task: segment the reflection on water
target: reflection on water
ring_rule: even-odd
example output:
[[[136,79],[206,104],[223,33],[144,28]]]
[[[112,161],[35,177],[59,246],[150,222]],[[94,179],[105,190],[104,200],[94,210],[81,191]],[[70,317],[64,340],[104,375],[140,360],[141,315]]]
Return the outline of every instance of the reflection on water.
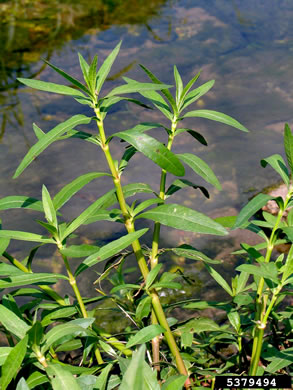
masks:
[[[173,63],[177,65],[185,83],[201,68],[201,83],[211,79],[216,79],[215,87],[193,108],[204,107],[224,112],[235,117],[252,131],[247,135],[224,126],[199,120],[186,120],[185,125],[203,133],[209,142],[208,148],[190,143],[189,135],[180,137],[174,152],[195,152],[212,166],[223,185],[222,193],[209,187],[211,199],[206,201],[198,192],[191,189],[175,195],[174,200],[214,216],[235,214],[251,195],[278,179],[269,169],[260,168],[259,159],[274,153],[283,153],[281,132],[285,121],[292,125],[293,87],[293,30],[291,26],[293,15],[293,3],[283,0],[248,0],[244,1],[209,0],[149,0],[108,1],[104,0],[52,1],[15,0],[0,2],[0,46],[1,50],[0,69],[0,156],[1,176],[0,197],[16,194],[40,197],[42,183],[46,184],[52,194],[59,190],[61,185],[88,171],[107,169],[104,160],[96,150],[75,140],[54,144],[29,167],[16,182],[11,179],[16,166],[35,140],[30,124],[35,121],[45,132],[81,108],[68,98],[46,94],[19,86],[15,77],[31,77],[60,82],[60,78],[39,60],[44,57],[80,79],[76,51],[89,60],[98,52],[100,64],[117,42],[123,39],[121,52],[109,78],[109,88],[119,83],[118,78],[126,74],[143,81],[143,76],[136,64],[141,63],[150,68],[164,82],[173,84]],[[203,248],[218,247],[213,252],[228,259],[224,267],[230,272],[228,251],[247,238],[237,236],[215,241],[210,236],[202,238],[192,234],[175,234],[166,228],[162,228],[164,243],[169,247],[185,242]],[[162,115],[123,103],[113,110],[107,121],[108,133],[128,128],[139,121],[162,121]],[[135,156],[124,179],[124,183],[141,180],[143,170],[143,179],[157,190],[159,171],[143,157]],[[110,182],[98,182],[88,187],[63,211],[67,219],[73,218],[100,194],[110,188]],[[109,239],[124,232],[122,228],[106,223],[101,230],[100,225],[90,226],[89,230],[81,228],[79,233],[92,242]],[[25,229],[36,232],[36,227],[31,221],[17,210],[1,214],[5,229]],[[13,243],[12,250],[21,258],[28,244]],[[43,251],[42,256],[48,264],[55,259],[54,254]],[[119,157],[119,143],[113,142],[113,153]],[[195,180],[190,170],[190,179]],[[83,113],[89,113],[82,106]]]

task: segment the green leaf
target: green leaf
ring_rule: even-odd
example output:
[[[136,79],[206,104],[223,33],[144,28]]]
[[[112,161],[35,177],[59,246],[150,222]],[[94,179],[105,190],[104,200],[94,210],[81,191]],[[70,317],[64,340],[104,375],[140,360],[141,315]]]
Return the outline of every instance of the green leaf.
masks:
[[[30,330],[28,331],[29,343],[33,345],[34,346],[39,346],[42,338],[43,336],[43,329],[42,325],[40,321],[36,321]]]
[[[45,185],[43,185],[42,190],[42,201],[45,214],[46,218],[49,223],[54,225],[55,228],[57,228],[57,222],[56,211],[53,204],[52,200],[48,191]]]
[[[28,383],[30,389],[33,389],[38,386],[45,383],[49,382],[47,375],[45,375],[37,371],[35,371],[28,377],[27,381],[27,385]]]
[[[145,289],[149,289],[157,277],[162,267],[162,264],[157,264],[149,273],[147,276],[146,283]]]
[[[223,123],[238,129],[242,131],[248,132],[248,130],[236,120],[231,117],[219,112],[210,110],[198,110],[194,111],[191,111],[187,113],[183,116],[183,118],[192,117],[199,117],[208,119],[222,123]]]
[[[179,104],[183,90],[183,85],[181,77],[176,66],[174,64],[174,75],[176,86],[176,104],[178,108]]]
[[[214,80],[210,80],[204,84],[188,93],[184,98],[185,99],[181,99],[181,104],[180,111],[182,111],[191,104],[197,100],[202,96],[208,92],[213,86],[215,81]]]
[[[104,195],[98,199],[87,208],[76,218],[69,224],[63,233],[62,238],[62,240],[77,229],[80,226],[86,222],[95,212],[98,209],[102,206],[104,206],[104,202],[109,199],[109,197],[113,194],[110,192]]]
[[[151,325],[144,328],[139,331],[133,336],[130,339],[126,345],[126,349],[131,347],[139,344],[143,344],[151,340],[160,334],[165,332],[165,330],[162,326],[155,324],[157,325]]]
[[[218,189],[221,190],[221,186],[217,178],[210,167],[203,160],[196,156],[192,154],[188,153],[183,153],[185,154],[177,154],[177,156],[180,160],[186,164],[196,173],[200,176],[206,181],[214,186]]]
[[[86,61],[80,53],[78,53],[79,59],[80,67],[82,71],[84,79],[87,84],[89,83],[88,79],[89,67],[88,63]]]
[[[279,282],[278,275],[278,271],[276,265],[273,263],[262,263],[258,266],[250,264],[243,264],[237,267],[236,270],[239,271],[243,271],[253,275],[265,278],[277,283]]]
[[[22,208],[34,210],[43,212],[43,208],[42,203],[38,200],[30,197],[24,196],[7,196],[9,197],[2,198],[0,201],[0,210],[5,210],[9,209]]]
[[[249,202],[240,212],[238,216],[235,224],[233,227],[233,229],[241,228],[246,226],[250,217],[252,216],[270,200],[274,198],[273,197],[265,194],[260,193],[252,199]]]
[[[221,329],[214,321],[209,318],[201,317],[202,318],[193,319],[189,321],[185,324],[184,325],[179,327],[178,330],[182,332],[201,333],[201,332],[210,331],[220,331]]]
[[[45,132],[38,127],[34,122],[33,124],[33,130],[38,140],[40,140],[45,134]]]
[[[293,136],[291,132],[291,130],[288,124],[286,122],[284,132],[284,146],[287,159],[291,171],[291,175],[292,175],[293,169]]]
[[[156,222],[160,222],[161,224],[181,230],[207,234],[223,235],[227,234],[226,230],[220,225],[215,222],[210,218],[194,210],[181,205],[173,204],[165,204],[145,212],[136,217],[135,219],[141,218],[145,218],[150,219]]]
[[[285,162],[281,155],[277,154],[275,154],[267,158],[261,160],[261,163],[262,167],[266,167],[268,163],[280,176],[281,176],[285,184],[288,186],[290,185],[290,179],[287,167],[286,166]]]
[[[58,94],[74,96],[79,96],[84,97],[84,94],[80,91],[67,86],[62,85],[49,82],[46,82],[38,80],[34,80],[22,78],[18,78],[17,80],[22,83],[28,86],[29,87],[39,90],[47,92],[57,93]]]
[[[136,149],[132,146],[131,146],[127,148],[126,149],[121,159],[119,166],[119,172],[123,172],[126,167],[128,164],[129,160],[133,157],[136,152]]]
[[[8,264],[4,263],[0,263],[0,273],[1,277],[7,276],[20,275],[20,274],[22,275],[25,273],[19,269],[15,266]]]
[[[120,41],[118,44],[105,60],[99,69],[97,75],[96,91],[99,93],[111,69],[112,65],[114,62],[119,52],[120,48],[122,42]]]
[[[25,379],[24,378],[23,376],[19,381],[17,385],[16,390],[30,390],[30,389]]]
[[[198,72],[187,84],[184,88],[182,92],[181,101],[184,101],[185,97],[189,91],[192,87],[195,82],[196,82],[200,75],[200,72]]]
[[[237,332],[239,332],[241,327],[241,323],[239,313],[236,311],[230,311],[227,315],[230,322],[233,327],[236,331]]]
[[[182,287],[182,285],[180,283],[167,281],[168,282],[163,281],[159,281],[159,282],[153,284],[152,287],[155,289],[163,288],[176,289],[181,289]]]
[[[96,383],[95,388],[101,390],[105,390],[109,374],[114,364],[110,363],[105,367],[104,367],[99,376]]]
[[[18,274],[14,276],[10,276],[9,278],[1,279],[0,280],[0,288],[6,288],[15,287],[33,284],[46,284],[44,283],[54,284],[56,283],[58,279],[62,279],[69,280],[67,279],[69,278],[64,275],[60,274],[48,273],[25,273],[21,274]]]
[[[2,255],[6,250],[10,243],[10,239],[8,238],[2,238],[0,241],[0,255]]]
[[[138,214],[145,209],[154,204],[158,204],[163,203],[165,202],[161,199],[159,198],[155,198],[153,199],[148,199],[142,202],[135,208],[133,212],[133,216],[137,215]]]
[[[0,365],[1,367],[4,363],[7,357],[13,348],[11,347],[0,347]]]
[[[219,260],[213,260],[211,259],[203,253],[199,251],[191,246],[186,244],[182,244],[182,245],[176,248],[171,249],[177,256],[184,257],[189,259],[202,261],[207,263],[218,264],[223,262]]]
[[[206,264],[205,265],[206,268],[210,274],[221,287],[231,296],[233,296],[233,293],[231,288],[222,276],[216,271],[211,267]]]
[[[25,336],[22,340],[17,343],[15,347],[11,350],[5,361],[5,362],[2,367],[1,384],[1,390],[6,390],[6,389],[14,377],[17,373],[21,365],[26,353],[27,348],[28,336]]]
[[[50,312],[42,318],[41,323],[43,327],[45,327],[49,325],[51,323],[55,321],[60,318],[67,318],[71,317],[75,314],[77,313],[77,308],[72,306],[70,307],[59,307],[56,309]]]
[[[132,284],[128,283],[130,284],[121,284],[111,289],[110,293],[113,294],[117,292],[117,291],[130,290],[140,290],[141,286],[136,284]]]
[[[167,190],[165,196],[166,194],[166,199],[173,194],[183,188],[190,187],[194,188],[195,189],[200,189],[204,196],[208,198],[209,198],[209,193],[206,189],[205,187],[196,185],[189,181],[190,180],[181,179],[177,179],[173,181],[173,182]]]
[[[214,218],[214,221],[220,224],[224,227],[227,228],[231,228],[235,225],[237,217],[238,216],[226,216],[224,217],[220,217]]]
[[[87,94],[90,94],[90,91],[78,80],[71,76],[61,69],[52,64],[46,60],[44,60],[48,65],[63,77],[66,79],[78,88],[80,89]]]
[[[172,376],[167,379],[164,383],[162,387],[162,390],[182,390],[182,389],[187,378],[187,376],[179,375],[175,375],[177,376]]]
[[[151,298],[152,297],[148,296],[146,297],[140,301],[136,309],[136,314],[135,314],[137,321],[141,321],[143,318],[148,317],[149,314],[151,310]]]
[[[74,390],[82,390],[74,376],[68,371],[59,365],[50,363],[46,368],[46,372],[49,377],[51,380],[51,385],[52,383],[53,390],[63,390],[67,389]]]
[[[203,145],[207,146],[208,145],[206,139],[199,133],[191,129],[187,128],[180,128],[175,131],[175,136],[176,136],[184,132],[187,132],[194,138]]]
[[[89,124],[92,119],[83,115],[75,115],[69,119],[64,122],[59,124],[47,133],[34,145],[30,149],[18,167],[13,177],[14,178],[18,177],[29,164],[43,151],[52,143],[59,137],[67,131],[78,125],[83,124]]]
[[[72,336],[85,335],[85,331],[95,320],[95,318],[81,318],[83,319],[73,320],[68,322],[60,325],[58,325],[49,330],[49,331],[44,337],[44,344],[42,348],[42,354],[49,349],[51,345],[52,345],[65,336],[72,335]]]
[[[94,253],[96,253],[100,248],[97,246],[85,244],[80,244],[82,245],[73,245],[65,248],[60,251],[64,256],[74,258],[87,257]]]
[[[99,177],[106,176],[112,177],[110,174],[106,173],[95,172],[91,172],[86,174],[85,174],[78,177],[61,189],[55,196],[53,200],[53,203],[56,210],[60,209],[69,199],[87,184],[93,180],[94,179]]]
[[[103,221],[118,222],[123,223],[124,221],[120,214],[122,214],[121,210],[117,209],[112,209],[110,210],[97,210],[92,216],[87,219],[84,223],[86,225],[99,221]]]
[[[88,85],[91,91],[92,95],[94,95],[95,94],[96,80],[97,75],[96,74],[98,57],[95,55],[89,69],[88,74]]]
[[[175,154],[170,151],[161,143],[155,139],[147,135],[136,131],[130,130],[119,132],[113,135],[119,137],[130,144],[136,149],[162,168],[171,173],[177,176],[184,176],[184,168],[178,159]]]
[[[140,94],[144,97],[150,100],[155,106],[158,109],[162,112],[167,119],[172,120],[173,116],[173,114],[169,106],[164,99],[158,92],[154,91],[143,91],[145,92],[139,91]]]
[[[78,349],[83,348],[83,344],[80,339],[75,339],[67,342],[62,343],[62,344],[55,348],[55,352],[62,352],[73,351]]]
[[[168,89],[166,89],[172,86],[164,86],[162,90],[161,91],[165,96],[169,102],[173,109],[174,113],[178,112],[177,111],[177,108],[176,103],[172,95]],[[144,66],[140,64],[139,64],[141,68],[145,71],[148,76],[154,83],[163,85],[161,81],[147,68]]]
[[[142,83],[134,81],[133,82],[119,86],[115,88],[110,92],[106,95],[106,98],[127,93],[136,93],[140,92],[149,91],[159,90],[163,88],[168,88],[172,86],[163,84],[158,85],[150,83]]]
[[[132,243],[139,238],[149,230],[147,229],[142,229],[135,232],[130,233],[102,247],[95,253],[85,259],[80,265],[75,272],[75,276],[79,275],[83,271],[88,268],[106,259],[115,255],[127,247]]]
[[[56,244],[56,243],[53,239],[49,238],[33,233],[19,231],[1,230],[0,231],[0,238],[8,238],[17,240],[28,241],[38,242]]]

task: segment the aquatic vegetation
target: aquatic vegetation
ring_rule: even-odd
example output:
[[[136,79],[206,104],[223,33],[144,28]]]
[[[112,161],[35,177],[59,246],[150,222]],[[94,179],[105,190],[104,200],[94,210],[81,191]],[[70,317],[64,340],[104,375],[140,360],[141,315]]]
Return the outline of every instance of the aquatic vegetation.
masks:
[[[221,190],[221,184],[207,163],[192,153],[172,153],[173,144],[181,134],[188,133],[191,141],[207,146],[204,136],[193,129],[180,125],[185,118],[205,118],[242,131],[248,130],[235,119],[225,114],[207,109],[186,110],[213,87],[213,80],[194,88],[200,74],[196,74],[185,86],[178,71],[174,65],[175,95],[170,92],[172,86],[163,84],[148,68],[140,66],[151,82],[140,82],[124,76],[124,83],[103,94],[103,86],[120,49],[119,43],[99,67],[97,55],[90,64],[79,54],[79,59],[84,81],[79,81],[51,63],[46,63],[68,82],[64,85],[20,77],[19,82],[38,90],[65,95],[90,108],[93,116],[78,113],[45,133],[34,123],[36,142],[24,157],[14,174],[15,179],[46,149],[54,142],[74,138],[91,143],[104,155],[108,165],[108,172],[88,172],[68,183],[53,197],[44,185],[41,200],[23,196],[10,196],[0,200],[0,211],[15,208],[40,212],[46,220],[37,220],[47,233],[43,235],[20,230],[0,230],[0,250],[2,255],[0,289],[10,288],[2,297],[0,307],[1,333],[7,344],[0,348],[1,380],[2,389],[59,389],[64,386],[74,389],[173,389],[215,386],[215,377],[220,374],[255,375],[286,372],[291,362],[290,325],[292,310],[282,306],[292,280],[293,249],[274,260],[272,251],[276,245],[292,241],[293,214],[289,212],[286,221],[283,217],[292,203],[293,138],[291,131],[286,125],[284,143],[289,169],[281,156],[274,155],[261,161],[263,166],[270,165],[278,172],[289,190],[285,200],[260,193],[252,199],[237,216],[211,218],[194,209],[169,201],[177,191],[192,188],[208,198],[208,189],[185,178],[185,165],[211,186]],[[264,242],[256,247],[244,243],[238,254],[245,255],[230,285],[215,268],[222,264],[186,243],[174,248],[162,248],[160,244],[161,225],[181,231],[222,236],[228,235],[228,229],[247,229],[259,235]],[[225,290],[227,298],[223,301],[213,302],[190,299],[163,305],[162,297],[166,291],[181,290],[184,283],[193,283],[180,267],[164,273],[160,255],[173,253],[184,258],[202,262],[210,276]],[[110,109],[122,99],[148,109],[155,107],[169,123],[143,122],[108,136],[106,124],[110,116]],[[71,221],[64,221],[60,210],[76,193],[93,180],[113,182],[113,188],[94,201]],[[135,153],[140,153],[160,167],[159,192],[143,182],[122,185],[121,178],[127,174],[127,167]],[[79,227],[101,221],[124,224],[124,234],[102,246],[76,243]],[[66,274],[35,272],[34,262],[41,247],[48,244],[57,248],[61,262],[65,264]],[[111,334],[97,324],[99,302],[112,302],[111,310],[122,313],[129,324],[120,334]],[[100,274],[96,282],[97,296],[83,298],[80,291],[80,275],[95,271]],[[11,240],[37,242],[36,246],[22,262],[11,255],[8,248]],[[249,219],[271,199],[278,203],[280,211],[276,217],[264,212],[264,220]],[[54,286],[59,279],[71,285],[74,300],[57,292]],[[174,308],[197,311],[198,317],[182,319],[169,314]],[[111,147],[115,137],[121,140],[121,157],[113,156]],[[162,130],[166,138],[165,145],[146,132],[156,133]],[[141,244],[146,232],[152,236],[150,248]],[[142,274],[136,281],[129,280],[128,275],[137,270]],[[135,270],[129,269],[128,261],[133,254],[136,260]],[[199,313],[206,309],[214,311],[214,319]],[[128,203],[128,199],[138,194],[146,196]],[[168,174],[175,176],[170,186],[166,186]],[[19,303],[19,297],[30,297],[27,303]],[[74,163],[69,162],[64,168],[74,170]],[[103,265],[103,272],[98,272],[97,264]],[[105,279],[113,285],[104,287]],[[76,259],[81,259],[75,270]]]

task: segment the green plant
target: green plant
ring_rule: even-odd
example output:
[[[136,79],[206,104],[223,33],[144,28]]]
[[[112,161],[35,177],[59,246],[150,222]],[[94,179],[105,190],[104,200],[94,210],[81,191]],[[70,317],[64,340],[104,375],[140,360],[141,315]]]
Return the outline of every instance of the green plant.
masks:
[[[101,98],[101,90],[120,48],[120,43],[97,70],[97,55],[90,65],[79,55],[85,85],[50,63],[47,64],[66,79],[73,87],[35,80],[19,79],[27,86],[41,90],[70,96],[80,103],[88,106],[94,111],[94,117],[78,114],[45,133],[34,123],[33,128],[37,139],[16,170],[15,178],[43,151],[53,142],[70,138],[78,138],[93,144],[104,153],[110,172],[93,172],[84,174],[65,186],[52,198],[46,187],[42,188],[42,200],[20,196],[11,196],[0,200],[0,209],[20,208],[31,209],[44,213],[46,221],[37,222],[49,232],[47,236],[21,231],[0,230],[0,252],[5,260],[0,265],[0,288],[18,288],[4,295],[0,306],[1,330],[7,339],[8,346],[0,348],[0,362],[2,366],[2,390],[15,385],[18,390],[30,388],[58,389],[65,384],[73,389],[110,389],[114,388],[153,389],[160,388],[172,390],[182,387],[201,386],[218,372],[239,372],[239,367],[246,369],[246,352],[243,348],[243,325],[249,333],[253,327],[255,343],[252,353],[252,366],[258,365],[261,333],[251,316],[249,324],[242,325],[239,312],[251,309],[241,299],[243,292],[250,297],[248,290],[257,287],[259,295],[256,302],[260,317],[267,298],[263,293],[266,274],[252,285],[246,286],[250,271],[240,269],[241,273],[233,279],[232,289],[210,264],[219,263],[187,244],[176,248],[159,248],[161,224],[177,229],[206,234],[227,235],[226,227],[231,227],[231,218],[215,220],[185,206],[164,202],[181,188],[190,187],[200,190],[204,196],[209,197],[208,190],[185,179],[177,179],[166,189],[167,173],[181,177],[185,176],[184,163],[210,184],[220,189],[220,183],[209,166],[197,156],[188,153],[174,154],[171,150],[175,138],[185,132],[203,145],[207,145],[205,138],[194,130],[178,126],[187,117],[206,118],[246,131],[240,123],[225,114],[208,110],[185,111],[187,107],[209,91],[214,82],[210,81],[192,90],[199,73],[184,87],[178,71],[174,66],[176,90],[175,98],[169,91],[170,85],[165,85],[145,67],[141,67],[152,83],[143,83],[124,77],[126,84],[116,87]],[[162,306],[159,292],[163,289],[180,289],[188,277],[170,272],[161,273],[162,266],[158,256],[169,251],[204,263],[208,271],[232,298],[232,302],[218,303],[183,301]],[[122,96],[130,93],[138,93],[165,116],[169,124],[145,122],[107,137],[104,126],[109,109],[123,99],[149,109],[144,101]],[[113,180],[114,188],[95,201],[71,222],[62,222],[59,209],[78,191],[91,181],[100,178]],[[101,247],[82,244],[73,246],[70,242],[79,226],[103,220],[124,223],[127,234]],[[162,169],[158,194],[146,183],[132,183],[122,187],[121,178],[132,156],[139,151]],[[111,302],[135,325],[135,330],[128,328],[120,335],[112,335],[99,327],[95,317],[96,309],[88,311],[88,304]],[[185,309],[215,307],[225,311],[231,325],[220,326],[210,319],[202,318],[178,323],[174,318],[167,318],[167,312],[176,306]],[[99,296],[91,298],[82,298],[78,285],[78,279],[81,274],[102,261],[107,261],[98,283],[107,278],[114,286],[108,294],[101,287],[97,288]],[[33,262],[39,248],[45,244],[56,245],[68,275],[33,272]],[[38,242],[23,261],[16,260],[7,250],[11,239]],[[154,222],[153,236],[151,248],[144,248],[139,241],[148,229],[135,230],[135,221],[141,218]],[[125,263],[132,252],[135,256],[142,276],[136,283],[127,283]],[[246,222],[261,205],[253,200],[239,216],[234,227],[252,228]],[[60,278],[70,283],[75,296],[74,302],[60,295],[51,287]],[[128,142],[120,162],[114,159],[109,147],[114,136]],[[255,318],[264,324],[279,299],[280,290],[277,284],[264,317]],[[145,346],[133,354],[133,346],[152,342],[152,358],[147,348],[148,359],[157,370],[153,371],[145,361]],[[160,127],[167,135],[166,146],[145,132]],[[239,352],[231,357],[220,352],[220,345],[236,344]],[[74,129],[79,125],[89,125],[91,121],[97,125],[97,132],[91,133]],[[139,203],[135,200],[130,206],[125,199],[143,192],[150,197]],[[266,240],[270,253],[263,264],[269,262],[278,226],[272,232],[273,238]],[[65,360],[67,351],[77,350],[77,358],[69,364]],[[282,266],[280,258],[276,263],[288,279],[292,265]],[[15,300],[20,296],[35,298],[20,307]],[[84,258],[73,272],[69,258]],[[291,155],[291,135],[287,132],[287,152]],[[284,204],[283,211],[289,206],[291,193]],[[160,345],[162,333],[168,348]],[[180,339],[180,348],[175,339]],[[131,245],[132,251],[125,250]],[[289,255],[286,264],[291,262]]]

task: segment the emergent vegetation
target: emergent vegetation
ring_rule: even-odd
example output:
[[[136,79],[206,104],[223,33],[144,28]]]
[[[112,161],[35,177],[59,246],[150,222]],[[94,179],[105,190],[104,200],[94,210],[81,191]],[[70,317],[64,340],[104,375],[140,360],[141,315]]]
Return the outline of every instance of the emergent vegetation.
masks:
[[[45,133],[34,123],[33,128],[37,139],[16,170],[14,177],[18,177],[36,157],[55,141],[76,138],[89,142],[105,155],[110,171],[86,173],[65,186],[53,197],[43,185],[42,200],[24,196],[10,196],[0,200],[0,209],[32,209],[44,215],[45,219],[36,221],[48,232],[44,235],[23,231],[0,230],[0,252],[2,259],[0,266],[0,287],[3,291],[0,308],[0,326],[2,345],[0,349],[1,389],[108,390],[114,389],[129,390],[151,389],[176,390],[183,388],[213,388],[215,375],[264,375],[274,373],[288,373],[292,357],[290,333],[292,322],[292,308],[286,306],[293,267],[293,248],[276,258],[272,251],[279,243],[290,243],[293,239],[293,212],[289,210],[293,200],[292,174],[293,166],[293,136],[288,126],[285,127],[285,148],[289,169],[280,154],[262,160],[262,166],[270,165],[277,171],[288,188],[286,200],[259,193],[242,210],[238,216],[225,217],[214,220],[195,210],[169,201],[174,192],[191,186],[209,198],[208,190],[184,178],[186,165],[213,187],[221,189],[220,183],[207,163],[197,156],[189,153],[175,154],[171,150],[176,138],[187,132],[194,141],[207,146],[205,138],[193,129],[180,127],[184,118],[206,118],[243,131],[248,131],[238,121],[222,113],[204,109],[188,111],[188,107],[211,89],[215,81],[210,81],[194,89],[199,73],[184,86],[178,70],[174,65],[176,91],[173,96],[169,89],[173,86],[163,84],[150,70],[141,65],[151,82],[145,83],[124,77],[124,84],[113,89],[103,96],[101,90],[120,48],[120,43],[97,69],[97,55],[89,65],[79,54],[84,83],[74,78],[52,64],[47,63],[73,86],[68,86],[31,79],[19,79],[23,84],[36,89],[70,96],[78,102],[91,108],[93,117],[77,114]],[[160,243],[160,225],[197,233],[223,236],[228,234],[227,228],[248,229],[261,237],[264,242],[256,246],[242,244],[243,264],[236,268],[237,273],[230,284],[212,267],[222,261],[212,259],[191,246],[185,244],[175,248],[161,248]],[[161,254],[168,251],[186,258],[203,262],[210,276],[225,290],[228,298],[223,302],[210,302],[190,299],[162,306],[160,295],[163,289],[180,289],[185,276],[174,272],[162,272]],[[158,123],[138,123],[135,127],[107,136],[105,126],[110,108],[123,99],[149,109],[148,103],[158,109],[167,120],[169,125]],[[85,244],[71,245],[79,226],[105,220],[125,224],[125,235],[101,247]],[[93,179],[113,181],[113,188],[95,201],[71,222],[63,221],[60,208]],[[132,183],[122,187],[121,180],[131,159],[138,151],[162,168],[158,194],[146,183]],[[89,310],[89,306],[110,299],[132,323],[123,333],[112,335],[97,325],[95,309]],[[109,279],[114,286],[107,294],[99,286],[96,297],[81,297],[79,285],[79,276],[104,261],[104,269],[98,280]],[[42,245],[56,245],[67,274],[34,272],[34,261]],[[182,321],[168,316],[168,310],[176,307],[187,310],[217,309],[222,315],[221,324],[203,316]],[[8,250],[10,240],[32,241],[38,243],[23,260],[16,259]],[[142,277],[134,283],[128,283],[125,277],[127,260],[133,252]],[[148,228],[136,230],[136,219],[144,219],[153,224],[151,249],[141,245],[141,241]],[[61,278],[71,285],[75,300],[59,294],[53,286]],[[254,215],[272,198],[280,207],[277,217],[263,211],[259,220]],[[111,153],[111,140],[115,137],[121,138],[122,159],[118,162]],[[162,129],[166,136],[166,145],[146,133],[152,129]],[[127,202],[129,198],[141,193],[146,193],[146,199]],[[168,174],[178,177],[167,189],[166,178]],[[71,258],[81,258],[80,264],[73,271]],[[85,125],[96,124],[96,132],[86,132]],[[141,94],[143,101],[125,95],[133,93]],[[20,303],[19,297],[30,297],[27,303]],[[70,357],[70,351],[75,351],[74,357]]]

